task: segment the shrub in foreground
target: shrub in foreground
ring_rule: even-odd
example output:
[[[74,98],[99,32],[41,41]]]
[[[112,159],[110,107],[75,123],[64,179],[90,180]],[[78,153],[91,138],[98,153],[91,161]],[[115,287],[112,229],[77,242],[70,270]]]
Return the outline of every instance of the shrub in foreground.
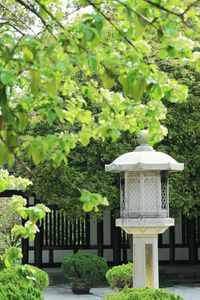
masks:
[[[83,254],[77,253],[72,255],[65,257],[61,267],[66,279],[70,281],[72,290],[76,294],[87,294],[92,286],[101,282],[105,278],[105,274],[108,268],[107,263],[105,259],[92,254]]]
[[[38,289],[31,287],[27,287],[27,288],[20,286],[22,285],[14,284],[14,285],[10,283],[8,284],[1,284],[0,282],[0,299],[3,300],[43,300],[43,297]]]
[[[32,287],[37,289],[41,291],[43,291],[46,286],[48,286],[49,282],[48,276],[47,273],[34,266],[28,265],[16,265],[9,268],[3,269],[0,273],[0,283],[1,285],[9,283],[14,285],[17,284],[23,287]]]
[[[116,293],[112,295],[108,295],[104,300],[185,300],[179,296],[175,295],[172,293],[161,289],[145,288],[134,288],[136,289],[130,288],[125,288],[124,290]]]
[[[78,253],[65,257],[63,262],[61,268],[67,280],[73,280],[81,282],[85,282],[91,285],[99,283],[99,282],[105,278],[105,274],[108,268],[107,263],[105,259],[92,254],[83,254]]]
[[[125,286],[130,287],[132,287],[133,277],[133,263],[129,262],[128,264],[124,264],[117,266],[114,267],[107,271],[106,276],[106,278],[109,284],[112,289],[116,288],[116,287],[120,289],[124,288]]]

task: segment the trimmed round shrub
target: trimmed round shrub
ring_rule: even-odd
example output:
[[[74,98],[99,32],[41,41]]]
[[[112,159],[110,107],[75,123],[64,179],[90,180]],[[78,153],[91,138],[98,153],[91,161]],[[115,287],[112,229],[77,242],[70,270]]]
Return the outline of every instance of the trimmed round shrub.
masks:
[[[108,295],[108,296],[103,299],[105,300],[184,300],[182,297],[175,295],[172,293],[161,289],[147,288],[125,288],[124,290],[116,293],[112,295]]]
[[[49,279],[48,274],[44,271],[34,266],[30,265],[24,265],[23,267],[25,268],[24,271],[25,276],[28,276],[33,278],[33,286],[41,291],[43,291],[49,284]]]
[[[116,266],[107,271],[106,276],[106,278],[109,284],[112,289],[116,288],[116,287],[120,289],[124,288],[125,286],[130,287],[132,287],[133,277],[133,263],[129,262],[129,263]]]
[[[108,268],[106,260],[104,258],[91,254],[83,254],[77,253],[72,255],[65,257],[61,267],[62,271],[64,274],[66,279],[71,281],[72,282],[79,282],[86,283],[91,286],[100,282],[105,278],[105,274]]]
[[[9,268],[6,268],[1,271],[0,272],[0,284],[4,284],[11,283],[14,285],[19,284],[23,287],[32,287],[37,289],[41,291],[43,291],[45,287],[47,287],[49,283],[48,274],[42,270],[34,266],[28,265],[16,265]]]
[[[31,287],[29,287],[25,288],[18,284],[14,284],[8,283],[6,284],[0,284],[0,299],[3,300],[42,300],[44,299],[39,290],[35,288]]]

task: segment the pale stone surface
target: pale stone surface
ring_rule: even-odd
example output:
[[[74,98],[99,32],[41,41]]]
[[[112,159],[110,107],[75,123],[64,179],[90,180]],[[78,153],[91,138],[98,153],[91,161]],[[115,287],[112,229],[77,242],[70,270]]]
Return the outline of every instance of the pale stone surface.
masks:
[[[150,228],[152,228],[152,232],[153,231],[153,229],[155,234],[162,233],[169,227],[172,226],[174,226],[174,219],[172,218],[127,218],[116,219],[116,226],[123,228],[125,231],[126,229],[124,228],[131,228],[131,230],[133,230],[132,234],[137,233],[137,229],[138,230],[138,235],[141,227],[143,231],[144,230]]]
[[[105,170],[108,172],[119,172],[128,171],[151,170],[160,170],[177,171],[181,171],[185,168],[183,163],[179,163],[174,159],[168,155],[162,152],[158,152],[156,151],[151,147],[147,145],[141,145],[135,149],[135,151],[123,154],[116,159],[110,164],[105,166]]]
[[[71,289],[61,286],[50,286],[45,290],[44,295],[44,300],[80,300],[78,299],[87,300],[99,300],[112,293],[114,292],[109,288],[94,288],[91,290],[91,294],[87,295],[75,295],[69,290]],[[185,300],[199,300],[200,298],[200,287],[198,286],[172,286],[174,287],[165,288],[165,290],[172,292],[175,294],[182,296]]]
[[[133,266],[134,264],[133,273],[133,287],[137,288],[138,287],[142,287],[147,286],[157,288],[159,287],[158,268],[158,246],[157,239],[158,241],[157,235],[151,236],[150,235],[145,237],[142,235],[138,236],[133,236]]]
[[[105,166],[105,171],[120,173],[120,213],[121,219],[116,220],[116,226],[120,227],[127,233],[133,235],[133,287],[143,287],[147,286],[159,288],[158,261],[158,234],[164,233],[169,226],[174,226],[174,219],[169,218],[169,199],[168,176],[168,172],[173,171],[182,171],[184,168],[184,164],[178,162],[168,155],[164,153],[155,151],[152,147],[148,145],[148,135],[146,131],[140,133],[140,145],[132,152],[126,153],[117,158],[110,164]]]

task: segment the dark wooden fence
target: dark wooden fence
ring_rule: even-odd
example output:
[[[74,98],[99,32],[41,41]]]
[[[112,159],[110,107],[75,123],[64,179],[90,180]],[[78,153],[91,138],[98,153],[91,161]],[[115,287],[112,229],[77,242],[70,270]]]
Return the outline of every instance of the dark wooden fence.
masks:
[[[90,215],[86,215],[84,219],[77,218],[73,221],[69,220],[67,214],[59,210],[55,207],[51,207],[51,213],[47,214],[45,219],[40,226],[40,231],[37,235],[35,241],[31,242],[27,240],[22,240],[23,258],[23,263],[32,263],[40,267],[59,267],[64,256],[78,251],[83,252],[91,252],[106,258],[110,265],[117,265],[124,262],[124,263],[131,259],[131,255],[128,238],[125,232],[115,226],[115,219],[111,216],[107,215],[106,220],[98,222],[92,219]],[[200,218],[188,219],[182,215],[180,220],[176,227],[171,227],[167,233],[159,236],[159,251],[161,254],[160,263],[176,264],[174,263],[186,263],[195,264],[200,263]],[[14,191],[7,191],[0,194],[0,197],[11,197]],[[18,190],[17,194],[22,194]]]

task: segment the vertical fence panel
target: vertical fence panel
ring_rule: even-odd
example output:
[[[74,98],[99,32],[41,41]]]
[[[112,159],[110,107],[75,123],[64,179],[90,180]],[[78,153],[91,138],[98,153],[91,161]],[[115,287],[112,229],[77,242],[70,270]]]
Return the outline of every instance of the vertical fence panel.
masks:
[[[109,253],[110,250],[113,254],[110,263],[116,265],[127,261],[127,250],[128,248],[127,235],[115,226],[115,219],[111,217],[110,224],[110,240],[104,241],[103,228],[103,222],[98,223],[97,228],[93,234],[97,236],[97,243],[90,245],[90,230],[92,230],[92,226],[90,226],[90,216],[88,215],[83,219],[78,218],[72,222],[67,218],[67,214],[52,207],[52,211],[46,217],[42,224],[40,233],[36,235],[34,245],[29,244],[28,240],[22,240],[23,263],[27,263],[29,260],[29,251],[34,251],[35,264],[41,267],[47,266],[50,267],[59,266],[54,261],[54,255],[55,251],[63,251],[64,254],[71,251],[75,252],[80,250],[89,251],[97,251],[98,255],[103,256],[106,249],[105,253]],[[173,264],[176,263],[176,259],[180,263],[176,257],[175,254],[179,253],[179,248],[183,251],[189,250],[189,257],[183,261],[186,263],[195,264],[200,262],[200,257],[198,257],[198,252],[200,252],[200,217],[189,220],[184,216],[182,216],[182,238],[175,242],[175,232],[173,227],[170,228],[169,233],[169,242],[164,243],[161,235],[159,239],[159,247],[168,249],[170,253],[170,257],[169,262]],[[21,191],[6,191],[0,194],[0,198],[4,197],[8,198],[15,194],[24,196]],[[48,258],[45,259],[46,263],[43,263],[42,258],[43,251],[48,254]]]

